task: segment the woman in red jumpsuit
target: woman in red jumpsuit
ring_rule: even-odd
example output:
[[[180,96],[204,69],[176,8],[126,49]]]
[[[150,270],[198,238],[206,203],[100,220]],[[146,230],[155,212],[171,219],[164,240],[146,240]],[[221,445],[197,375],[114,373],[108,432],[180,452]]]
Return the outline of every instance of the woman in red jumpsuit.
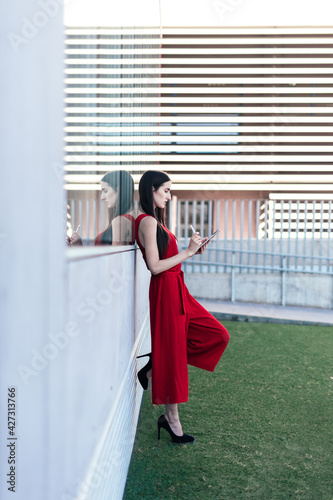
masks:
[[[202,241],[198,232],[191,237],[188,248],[178,253],[176,238],[164,225],[165,205],[171,198],[171,181],[166,173],[158,171],[148,171],[143,174],[139,185],[140,211],[136,221],[136,238],[148,268],[152,273],[149,292],[152,353],[148,363],[139,373],[141,383],[146,389],[148,380],[152,376],[152,404],[165,404],[165,414],[158,419],[158,438],[161,426],[168,431],[174,443],[194,442],[194,437],[183,433],[178,414],[178,404],[188,401],[188,364],[210,371],[214,370],[229,341],[229,334],[225,328],[191,296],[184,282],[181,262],[196,254]],[[204,251],[204,246],[199,252]]]

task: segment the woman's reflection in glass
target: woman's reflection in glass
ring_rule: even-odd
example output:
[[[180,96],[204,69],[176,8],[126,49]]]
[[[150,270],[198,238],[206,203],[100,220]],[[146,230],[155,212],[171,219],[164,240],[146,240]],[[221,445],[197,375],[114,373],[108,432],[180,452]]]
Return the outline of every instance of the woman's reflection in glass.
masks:
[[[118,245],[133,244],[135,240],[135,214],[133,205],[134,191],[134,184],[132,176],[126,171],[122,170],[118,170],[109,172],[102,177],[101,182],[101,200],[106,203],[109,213],[109,226],[97,236],[94,243],[96,245]],[[78,234],[74,232],[69,241],[71,245],[82,245],[82,241]]]

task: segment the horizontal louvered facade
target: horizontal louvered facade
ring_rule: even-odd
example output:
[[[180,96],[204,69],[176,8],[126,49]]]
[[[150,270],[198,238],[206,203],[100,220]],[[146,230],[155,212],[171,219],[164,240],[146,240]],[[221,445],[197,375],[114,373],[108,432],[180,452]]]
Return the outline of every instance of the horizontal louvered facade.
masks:
[[[128,169],[138,181],[142,172],[150,168],[167,170],[172,175],[174,191],[217,191],[262,193],[331,193],[333,184],[332,162],[333,158],[333,108],[333,29],[316,28],[236,29],[227,28],[99,29],[68,28],[66,55],[66,180],[68,189],[98,189],[101,174],[115,168]]]

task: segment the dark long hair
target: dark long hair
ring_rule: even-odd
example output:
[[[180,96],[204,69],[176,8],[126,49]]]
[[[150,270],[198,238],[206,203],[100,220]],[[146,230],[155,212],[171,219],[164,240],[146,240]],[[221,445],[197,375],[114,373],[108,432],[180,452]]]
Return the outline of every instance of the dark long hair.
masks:
[[[109,172],[102,177],[101,181],[105,182],[116,191],[118,191],[117,203],[115,207],[110,209],[109,214],[109,227],[102,233],[101,240],[102,244],[112,244],[112,227],[111,222],[117,216],[125,214],[131,210],[133,206],[134,184],[132,176],[126,170],[117,170]]]
[[[162,259],[167,249],[169,241],[169,235],[163,226],[165,226],[165,208],[162,209],[157,206],[154,210],[153,193],[153,189],[158,190],[160,186],[170,180],[169,176],[165,172],[159,171],[150,171],[145,172],[142,176],[139,183],[139,188],[140,206],[143,212],[154,217],[157,221],[157,243],[159,254],[159,258]]]

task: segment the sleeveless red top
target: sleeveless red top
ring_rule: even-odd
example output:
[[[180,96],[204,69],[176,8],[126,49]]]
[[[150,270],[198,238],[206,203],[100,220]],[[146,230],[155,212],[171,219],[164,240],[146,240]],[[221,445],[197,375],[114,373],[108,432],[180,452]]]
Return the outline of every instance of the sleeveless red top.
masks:
[[[134,244],[135,240],[135,221],[134,217],[130,214],[124,214],[120,216],[123,217],[124,217],[129,220],[132,224],[132,237],[130,241],[126,242],[126,244]],[[103,231],[97,236],[96,237],[94,243],[95,246],[103,245],[102,239],[102,235],[103,235],[105,231]],[[113,242],[109,243],[112,244],[112,243]]]
[[[169,258],[179,253],[176,239],[172,232],[167,229],[164,225],[163,227],[167,232],[169,236],[169,242],[168,247],[166,251],[163,256],[163,259]],[[135,231],[136,240],[141,251],[147,267],[149,270],[146,258],[145,249],[141,244],[138,235],[139,224],[144,217],[152,217],[151,215],[145,214],[141,214],[136,218]],[[175,266],[159,274],[162,275],[169,272],[179,272],[181,269],[181,262]]]

